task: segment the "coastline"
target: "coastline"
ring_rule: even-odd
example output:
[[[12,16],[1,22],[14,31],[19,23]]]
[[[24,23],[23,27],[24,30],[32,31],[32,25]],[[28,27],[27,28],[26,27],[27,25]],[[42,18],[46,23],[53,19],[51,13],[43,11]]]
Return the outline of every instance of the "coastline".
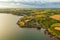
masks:
[[[49,29],[47,29],[43,32],[48,35],[49,35],[49,37],[53,40],[60,40],[60,37],[55,34],[53,34],[53,32]]]

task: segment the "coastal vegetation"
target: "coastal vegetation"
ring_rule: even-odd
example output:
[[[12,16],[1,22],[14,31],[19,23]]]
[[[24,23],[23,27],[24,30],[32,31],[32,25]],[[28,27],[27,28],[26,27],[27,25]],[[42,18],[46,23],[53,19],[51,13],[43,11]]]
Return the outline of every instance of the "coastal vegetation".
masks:
[[[54,23],[56,24],[52,24],[50,28],[50,30],[53,32],[51,33],[59,37],[60,39],[60,23]]]
[[[18,23],[19,27],[24,28],[35,28],[39,29],[43,28],[48,30],[49,31],[50,31],[49,35],[51,32],[52,35],[56,35],[55,36],[60,38],[60,9],[21,9],[17,8],[15,9],[0,9],[0,13],[4,13],[11,14],[19,16],[23,16],[18,20],[17,25]]]
[[[48,9],[50,10],[31,10],[31,12],[26,15],[25,15],[21,18],[20,18],[18,22],[19,25],[19,26],[23,28],[43,28],[48,29],[52,32],[50,33],[60,38],[60,10],[54,10]],[[20,26],[21,24],[20,25],[19,22],[22,22],[23,20],[24,24],[25,25]],[[52,26],[55,25],[57,26]],[[27,11],[26,10],[26,12],[27,12]],[[28,16],[28,14],[29,14],[29,15]]]

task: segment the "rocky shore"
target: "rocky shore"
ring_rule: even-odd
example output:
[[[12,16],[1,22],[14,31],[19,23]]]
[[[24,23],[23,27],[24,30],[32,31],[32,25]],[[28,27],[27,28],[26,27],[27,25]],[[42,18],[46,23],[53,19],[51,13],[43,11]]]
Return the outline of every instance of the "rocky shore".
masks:
[[[60,38],[53,34],[47,29],[45,29],[44,33],[49,36],[52,40],[60,40]]]

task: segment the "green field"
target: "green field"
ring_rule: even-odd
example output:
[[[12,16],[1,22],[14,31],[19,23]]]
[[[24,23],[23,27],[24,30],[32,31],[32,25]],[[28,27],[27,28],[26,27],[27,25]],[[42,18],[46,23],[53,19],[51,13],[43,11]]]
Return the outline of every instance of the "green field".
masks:
[[[49,16],[60,15],[60,9],[22,9],[18,8],[14,9],[10,8],[12,9],[0,9],[0,13],[4,13],[11,14],[19,16],[23,16],[23,17],[19,19],[17,23],[20,27],[24,27],[25,29],[25,27],[30,28],[35,28],[40,27],[44,28],[49,29],[53,32],[51,33],[54,34],[58,37],[60,37],[60,29],[59,31],[54,29],[55,26],[59,26],[60,28],[60,20],[57,20],[56,18],[52,18]],[[57,18],[60,19],[59,17],[60,17],[60,16],[58,17]]]
[[[60,37],[60,30],[53,29],[56,27],[60,27],[60,23],[55,23],[54,25],[53,23],[49,29],[52,31],[53,34],[59,37]]]
[[[60,26],[60,21],[60,20],[54,19],[56,18],[52,18],[49,16],[59,15],[60,15],[60,10],[57,10],[53,9],[55,10],[48,9],[46,10],[35,10],[25,11],[27,10],[23,11],[26,13],[22,18],[20,18],[18,23],[20,27],[24,27],[25,29],[25,27],[29,28],[33,27],[31,28],[37,27],[35,28],[40,27],[42,27],[48,29],[50,29],[52,32],[52,34],[57,35],[55,36],[60,37],[60,29],[59,31],[54,29],[55,25],[58,26]],[[26,22],[24,21],[29,20]],[[58,16],[57,18],[59,19]],[[56,22],[57,24],[55,24]],[[28,15],[28,13],[29,13],[29,14]],[[59,16],[59,17],[60,17],[60,16]],[[59,23],[59,24],[58,24],[58,23]]]

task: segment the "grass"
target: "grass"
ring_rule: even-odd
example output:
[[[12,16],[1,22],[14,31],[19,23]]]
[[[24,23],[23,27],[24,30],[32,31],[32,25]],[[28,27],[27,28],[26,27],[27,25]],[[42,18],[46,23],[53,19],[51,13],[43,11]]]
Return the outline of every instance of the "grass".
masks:
[[[56,27],[60,27],[60,23],[54,23],[56,24],[52,24],[50,28],[50,29],[52,32],[54,34],[58,37],[60,37],[60,30],[53,29]]]

